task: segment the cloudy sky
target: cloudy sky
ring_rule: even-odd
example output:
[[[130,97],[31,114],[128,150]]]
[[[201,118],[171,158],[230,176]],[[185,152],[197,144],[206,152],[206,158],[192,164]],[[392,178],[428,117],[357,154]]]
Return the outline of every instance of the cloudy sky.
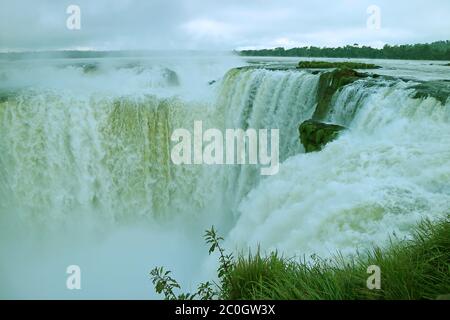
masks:
[[[225,50],[248,48],[309,46],[336,46],[356,43],[380,47],[386,43],[393,44],[429,42],[437,40],[450,40],[450,0],[444,0],[307,0],[114,0],[0,0],[0,51],[19,50],[89,49],[103,50],[140,49],[199,49]],[[69,30],[66,26],[66,21],[69,16],[66,12],[67,7],[72,4],[81,7],[81,30]],[[372,5],[377,5],[381,10],[381,28],[367,28],[367,20],[370,16],[366,10]]]

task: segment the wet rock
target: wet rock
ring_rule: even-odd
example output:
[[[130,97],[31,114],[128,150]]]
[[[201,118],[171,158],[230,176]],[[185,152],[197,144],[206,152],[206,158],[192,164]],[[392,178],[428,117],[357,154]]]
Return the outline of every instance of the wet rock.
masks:
[[[337,69],[330,72],[323,73],[320,77],[316,100],[317,100],[317,106],[315,111],[313,115],[313,119],[319,121],[323,120],[329,112],[330,108],[330,104],[333,96],[338,90],[347,85],[352,83],[357,80],[364,78],[368,76],[367,74],[363,74],[351,69],[344,68],[342,69]]]
[[[165,68],[164,71],[163,76],[169,86],[179,86],[180,83],[179,80],[177,73],[171,69]]]
[[[0,90],[0,104],[3,103],[7,102],[10,99],[17,95],[18,92],[14,90]]]
[[[97,64],[91,63],[92,64],[87,64],[83,65],[83,71],[85,74],[89,74],[97,72],[99,68]]]
[[[425,98],[432,97],[439,101],[444,105],[447,101],[450,96],[450,81],[429,81],[410,87],[416,90],[412,97],[415,99],[421,99]]]
[[[336,139],[341,131],[345,130],[345,127],[333,124],[328,124],[320,122],[313,120],[308,120],[300,124],[299,128],[300,140],[304,147],[307,153],[311,152],[320,151],[328,143]]]
[[[118,70],[123,69],[128,70],[132,70],[138,75],[142,74],[145,71],[145,67],[141,62],[137,61],[133,61],[120,66],[117,68]]]

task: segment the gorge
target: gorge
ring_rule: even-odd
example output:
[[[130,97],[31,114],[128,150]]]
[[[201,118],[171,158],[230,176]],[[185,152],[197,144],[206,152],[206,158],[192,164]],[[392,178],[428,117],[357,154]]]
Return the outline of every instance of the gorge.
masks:
[[[408,239],[414,226],[425,218],[435,221],[447,217],[450,209],[450,111],[448,96],[449,79],[442,77],[444,66],[428,66],[414,61],[414,68],[423,70],[424,78],[407,78],[407,68],[392,69],[381,60],[375,63],[383,68],[374,70],[299,70],[288,60],[262,61],[258,64],[233,57],[194,60],[116,59],[111,58],[81,59],[82,64],[94,62],[99,66],[87,73],[77,64],[68,61],[10,62],[0,64],[0,215],[1,297],[75,297],[64,288],[64,271],[69,264],[81,266],[86,283],[77,297],[152,297],[147,275],[151,266],[163,264],[174,270],[188,287],[213,274],[214,262],[205,255],[201,235],[206,228],[215,224],[224,236],[226,246],[232,250],[261,249],[266,252],[277,250],[288,256],[330,256],[338,251],[347,256],[374,245],[388,245],[390,238]],[[205,128],[274,129],[279,129],[279,172],[272,176],[260,176],[261,164],[221,166],[178,166],[171,161],[172,133],[179,128],[190,128],[195,121],[202,121]],[[307,153],[299,138],[299,125],[311,119],[347,128],[316,152]],[[177,83],[167,79],[167,69],[177,75]]]

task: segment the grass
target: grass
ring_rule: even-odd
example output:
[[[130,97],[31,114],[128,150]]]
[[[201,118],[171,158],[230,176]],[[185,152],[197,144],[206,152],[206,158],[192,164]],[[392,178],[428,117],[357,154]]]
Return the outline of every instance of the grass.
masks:
[[[320,69],[337,68],[360,69],[377,69],[381,67],[373,64],[360,63],[354,62],[337,62],[315,61],[302,61],[298,63],[298,68],[305,69]]]
[[[424,299],[437,299],[450,293],[450,220],[446,220],[435,224],[428,221],[423,222],[416,228],[412,240],[401,242],[392,242],[388,250],[383,250],[376,248],[363,254],[359,254],[349,261],[338,255],[331,259],[325,260],[315,257],[313,263],[284,258],[275,253],[267,257],[261,256],[259,252],[253,255],[238,257],[229,272],[226,287],[222,288],[224,299],[275,300],[338,300],[383,299],[389,300]],[[378,265],[381,269],[381,290],[369,290],[365,284],[369,275],[366,268],[371,265]]]

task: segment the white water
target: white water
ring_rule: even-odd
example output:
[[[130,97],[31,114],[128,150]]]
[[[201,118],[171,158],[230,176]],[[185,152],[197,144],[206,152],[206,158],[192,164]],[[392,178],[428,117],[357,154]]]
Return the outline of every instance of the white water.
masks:
[[[358,249],[368,248],[374,244],[383,246],[388,243],[389,236],[394,235],[400,239],[408,237],[413,226],[425,217],[433,220],[448,216],[450,207],[450,109],[431,98],[423,101],[410,99],[403,83],[389,88],[383,87],[376,89],[359,102],[359,109],[351,123],[340,113],[335,114],[336,122],[349,125],[350,130],[319,153],[297,155],[284,162],[278,175],[267,179],[251,192],[239,207],[240,217],[229,236],[229,243],[241,248],[260,245],[266,250],[279,250],[288,255],[296,254],[330,256],[338,250],[345,254],[352,254]],[[343,92],[336,103],[340,104],[349,92],[361,84],[355,84]]]
[[[213,270],[201,237],[205,229],[214,224],[226,238],[227,247],[243,249],[260,244],[264,250],[278,249],[287,255],[316,253],[326,257],[340,250],[347,255],[373,244],[386,244],[390,236],[407,237],[413,226],[424,217],[437,219],[448,214],[450,207],[450,109],[431,98],[423,100],[411,99],[409,85],[400,81],[368,86],[364,81],[354,83],[333,99],[333,112],[327,120],[347,126],[351,129],[319,153],[305,154],[298,140],[297,125],[313,115],[319,76],[297,71],[231,70],[221,81],[209,86],[208,80],[219,80],[236,61],[230,58],[223,62],[147,61],[138,67],[121,68],[125,61],[99,61],[100,68],[91,74],[76,67],[61,67],[60,63],[3,65],[4,89],[22,88],[0,104],[0,298],[155,298],[148,273],[153,266],[165,265],[190,289],[200,280],[212,278]],[[206,128],[279,128],[281,166],[279,175],[261,179],[258,168],[250,166],[173,166],[169,157],[171,131],[176,128],[192,128],[194,120],[202,120]],[[76,292],[65,289],[65,267],[76,263],[82,268],[83,290]],[[175,71],[179,79],[179,86],[166,81],[165,68]]]

